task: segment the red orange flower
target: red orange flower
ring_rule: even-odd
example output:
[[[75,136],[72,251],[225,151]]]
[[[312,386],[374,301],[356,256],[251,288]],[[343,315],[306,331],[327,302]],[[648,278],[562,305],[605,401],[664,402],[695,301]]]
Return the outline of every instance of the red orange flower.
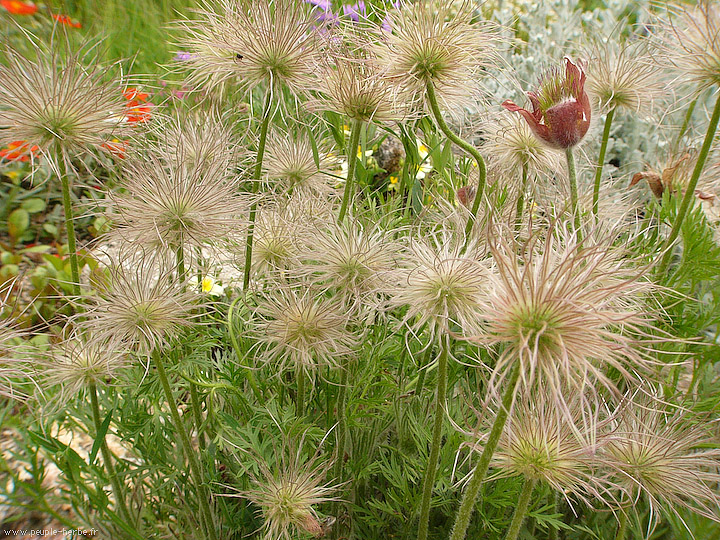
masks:
[[[81,23],[73,21],[68,15],[51,14],[55,20],[64,25],[76,28],[80,28],[82,27]]]
[[[143,123],[148,121],[151,115],[153,104],[147,101],[149,97],[148,93],[141,92],[134,88],[129,88],[123,92],[124,97],[128,100],[126,106],[126,120],[130,123]]]
[[[115,138],[100,145],[100,146],[114,156],[120,159],[125,159],[126,153],[128,146],[128,140],[120,140]]]
[[[36,144],[29,148],[29,143],[26,141],[13,141],[5,148],[0,151],[0,158],[9,161],[27,162],[31,157],[35,157],[39,151],[39,148]]]
[[[540,85],[538,92],[526,92],[533,107],[532,112],[518,106],[509,99],[501,105],[511,112],[519,112],[527,122],[536,136],[550,146],[555,148],[566,149],[577,145],[585,135],[590,125],[591,107],[589,98],[584,89],[586,75],[580,64],[576,65],[566,56],[564,77],[560,71],[554,71],[544,78]]]
[[[0,5],[7,11],[12,14],[17,15],[30,15],[34,14],[38,11],[38,7],[32,2],[25,2],[18,0],[0,0]]]

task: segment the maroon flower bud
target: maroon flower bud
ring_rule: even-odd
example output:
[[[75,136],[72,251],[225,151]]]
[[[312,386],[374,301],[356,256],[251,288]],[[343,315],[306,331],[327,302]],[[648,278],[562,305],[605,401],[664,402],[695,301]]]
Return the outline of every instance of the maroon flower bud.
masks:
[[[532,113],[508,100],[501,105],[511,112],[519,112],[525,119],[536,136],[553,148],[566,149],[577,145],[586,133],[589,127],[591,116],[590,100],[584,89],[586,76],[580,64],[576,65],[566,56],[564,75],[555,69],[544,78],[537,93],[528,91],[527,95],[533,107]]]

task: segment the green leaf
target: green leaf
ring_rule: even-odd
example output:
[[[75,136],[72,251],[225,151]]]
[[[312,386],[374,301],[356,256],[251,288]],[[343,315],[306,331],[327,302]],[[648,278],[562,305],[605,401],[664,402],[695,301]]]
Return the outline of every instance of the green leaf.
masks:
[[[92,465],[94,461],[101,444],[104,439],[109,427],[113,412],[112,408],[108,413],[106,417],[101,425],[99,430],[95,437],[95,440],[88,458],[88,462]]]
[[[29,228],[30,222],[30,218],[29,214],[26,210],[19,208],[10,213],[8,217],[8,232],[12,238],[17,239]]]
[[[308,125],[307,130],[308,138],[310,142],[312,150],[314,162],[316,167],[320,168],[320,161],[318,148],[316,140],[312,130]]]
[[[25,210],[30,214],[42,212],[46,207],[45,201],[39,198],[30,198],[24,200],[21,204],[21,208]]]
[[[58,228],[54,225],[49,223],[45,223],[42,227],[44,231],[53,236],[56,237],[58,236]]]

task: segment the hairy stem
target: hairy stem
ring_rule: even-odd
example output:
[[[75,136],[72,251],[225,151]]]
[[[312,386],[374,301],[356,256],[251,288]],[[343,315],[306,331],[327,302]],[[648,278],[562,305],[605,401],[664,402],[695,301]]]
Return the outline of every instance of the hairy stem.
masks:
[[[351,199],[353,194],[353,188],[357,159],[357,151],[359,143],[362,125],[362,121],[358,120],[353,120],[351,130],[349,145],[347,152],[348,168],[344,192],[341,206],[337,222],[341,223],[344,219]]]
[[[100,441],[100,449],[103,459],[111,484],[120,516],[130,525],[132,522],[126,503],[124,490],[118,478],[117,474],[113,461],[113,457],[107,445],[105,434],[103,434]],[[95,424],[96,437],[99,437],[102,429],[102,421],[100,413],[96,384],[92,381],[88,386],[89,391],[94,424]]]
[[[433,345],[430,343],[422,359],[419,371],[418,379],[416,384],[415,393],[416,396],[420,397],[423,389],[427,371],[427,367],[429,363],[433,350]]]
[[[440,452],[443,420],[445,416],[444,409],[447,391],[447,368],[449,344],[449,337],[445,334],[441,340],[441,347],[438,362],[437,388],[436,393],[432,442],[423,484],[423,491],[417,540],[427,540],[429,528],[429,522],[432,491],[434,486]]]
[[[189,384],[190,389],[191,403],[197,431],[198,435],[198,444],[201,451],[205,451],[206,443],[203,427],[203,420],[199,396],[196,385],[192,383]]]
[[[64,158],[58,154],[56,160],[61,182],[65,222],[68,240],[68,248],[70,259],[73,295],[80,297],[80,279],[79,266],[77,254],[76,237],[74,223],[74,217],[72,205],[69,176]]]
[[[621,512],[618,523],[618,526],[615,538],[615,540],[624,540],[626,536],[627,526],[628,522],[628,518],[627,509],[623,509]]]
[[[605,121],[598,161],[595,174],[593,192],[593,213],[597,219],[599,207],[599,193],[602,175],[611,127],[615,113],[615,108],[612,108],[607,114]]]
[[[681,141],[688,129],[695,109],[699,98],[697,96],[690,104],[686,112],[683,122],[679,131],[677,137],[673,146],[673,152],[677,149]]]
[[[580,216],[578,198],[578,190],[576,169],[574,156],[572,147],[568,147],[566,150],[566,156],[569,178],[571,202],[571,211],[573,215],[575,228],[579,240],[581,239],[580,220]]]
[[[507,387],[503,396],[501,407],[498,411],[483,451],[473,473],[462,499],[451,534],[450,540],[464,540],[474,508],[479,491],[488,471],[491,459],[494,453],[505,425],[513,399],[516,387],[518,383],[520,374],[520,365],[517,361],[507,382]]]
[[[228,333],[239,365],[245,367],[245,375],[246,379],[257,399],[262,402],[264,399],[263,393],[258,386],[254,376],[252,368],[245,366],[245,364],[241,349],[238,342],[235,330],[233,316],[234,318],[235,307],[236,303],[243,297],[238,297],[232,302],[228,311]]]
[[[523,214],[525,199],[525,195],[527,190],[528,176],[528,167],[527,163],[523,163],[522,168],[522,183],[520,191],[518,197],[516,207],[515,227],[516,233],[520,230],[522,224]]]
[[[526,517],[529,504],[532,493],[536,484],[536,480],[526,478],[523,485],[519,498],[516,503],[516,505],[512,520],[506,535],[505,540],[517,540],[521,527]]]
[[[448,139],[472,156],[476,163],[478,170],[478,187],[473,202],[470,216],[466,225],[465,232],[465,236],[466,240],[464,248],[466,250],[473,226],[477,218],[478,209],[483,196],[486,182],[486,168],[484,160],[478,150],[471,144],[465,141],[452,132],[442,116],[432,82],[428,82],[426,89],[427,100],[437,124],[440,129]]]
[[[304,416],[305,388],[305,375],[304,370],[302,366],[298,366],[296,372],[297,391],[296,400],[296,415],[298,418]]]
[[[684,218],[695,196],[695,189],[707,158],[717,129],[720,118],[720,94],[718,94],[711,119],[707,129],[706,135],[691,177],[686,189],[674,224],[664,246],[665,252],[662,260],[657,272],[662,275],[666,270],[672,256],[672,247],[680,232]]]
[[[152,359],[157,371],[169,408],[175,428],[180,438],[180,441],[189,463],[191,472],[197,491],[197,496],[200,506],[200,510],[207,529],[207,535],[210,540],[217,540],[217,537],[209,504],[210,495],[203,481],[200,463],[196,454],[192,447],[188,433],[180,416],[178,410],[178,406],[171,389],[160,352],[156,347],[152,354]]]
[[[272,103],[272,92],[268,87],[266,94],[257,153],[253,177],[252,190],[253,195],[257,192],[258,186],[261,176],[268,129],[271,117],[270,110]],[[254,232],[257,210],[257,200],[253,196],[253,201],[250,209],[248,230],[247,234],[243,281],[243,291],[246,291],[249,286]]]
[[[184,289],[185,287],[186,276],[184,258],[184,247],[181,241],[176,248],[176,262],[178,281]],[[199,284],[202,288],[202,282],[200,278]]]

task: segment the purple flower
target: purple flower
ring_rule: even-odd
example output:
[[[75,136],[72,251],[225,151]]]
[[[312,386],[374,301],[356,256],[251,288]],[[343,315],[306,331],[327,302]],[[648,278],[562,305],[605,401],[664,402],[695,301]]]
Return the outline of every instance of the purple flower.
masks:
[[[329,0],[304,0],[305,3],[308,3],[325,11],[330,11],[331,9],[331,1]]]
[[[194,57],[191,53],[183,52],[179,52],[175,55],[174,59],[175,61],[186,62],[190,61],[194,59]]]
[[[343,5],[343,11],[344,15],[349,16],[354,22],[359,22],[360,17],[366,17],[367,12],[364,0],[360,0],[356,4],[350,5]]]

